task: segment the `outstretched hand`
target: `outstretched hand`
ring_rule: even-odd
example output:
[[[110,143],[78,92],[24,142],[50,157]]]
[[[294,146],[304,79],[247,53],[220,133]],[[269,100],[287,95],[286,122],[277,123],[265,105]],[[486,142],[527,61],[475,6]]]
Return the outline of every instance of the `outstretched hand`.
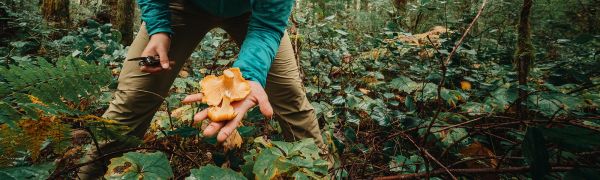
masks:
[[[229,135],[237,128],[242,119],[245,115],[249,109],[258,105],[262,114],[268,118],[272,117],[273,113],[273,109],[268,100],[266,93],[262,87],[259,83],[253,81],[249,81],[251,91],[249,95],[242,100],[234,102],[231,104],[234,108],[234,110],[237,114],[233,120],[222,122],[211,122],[206,128],[203,132],[203,136],[212,136],[217,135],[218,142],[222,142],[226,140]],[[202,100],[202,94],[197,94],[188,95],[185,99],[184,97],[183,103],[188,103],[200,101]],[[194,117],[195,124],[207,118],[208,116],[206,108],[198,113]]]

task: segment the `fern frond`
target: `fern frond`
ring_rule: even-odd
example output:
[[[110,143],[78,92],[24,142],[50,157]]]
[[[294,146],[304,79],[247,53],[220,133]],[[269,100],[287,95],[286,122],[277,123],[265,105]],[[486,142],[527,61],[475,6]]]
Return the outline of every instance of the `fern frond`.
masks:
[[[5,123],[13,127],[17,124],[14,121],[22,119],[39,119],[40,111],[44,115],[81,115],[86,113],[84,108],[79,108],[79,105],[82,101],[87,102],[94,101],[100,94],[102,88],[107,87],[112,78],[109,69],[103,66],[88,63],[80,59],[66,57],[58,60],[56,65],[51,64],[42,59],[38,59],[37,64],[32,63],[28,64],[22,64],[18,66],[0,67],[1,74],[0,78],[2,86],[0,86],[0,123]]]

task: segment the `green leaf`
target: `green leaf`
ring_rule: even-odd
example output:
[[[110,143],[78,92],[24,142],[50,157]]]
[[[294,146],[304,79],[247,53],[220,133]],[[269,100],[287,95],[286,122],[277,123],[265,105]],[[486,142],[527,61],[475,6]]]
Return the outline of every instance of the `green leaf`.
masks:
[[[598,132],[591,130],[574,126],[563,126],[565,127],[545,128],[541,128],[540,130],[546,138],[547,141],[555,143],[561,147],[574,151],[578,151],[593,150],[600,147],[600,137]]]
[[[411,93],[416,90],[419,89],[419,84],[413,81],[409,78],[405,76],[400,76],[397,78],[393,79],[390,83],[390,87],[406,93]]]
[[[209,164],[209,165],[201,167],[197,169],[194,169],[190,170],[190,176],[189,176],[184,179],[189,180],[201,180],[205,179],[216,180],[243,180],[247,179],[247,178],[241,175],[241,174],[230,169],[222,168]]]
[[[523,153],[526,159],[525,159],[531,167],[530,169],[533,179],[545,179],[544,176],[549,173],[550,167],[549,160],[548,162],[549,157],[547,149],[545,146],[545,141],[542,132],[539,128],[535,127],[529,127],[525,135],[525,138],[522,145]]]
[[[340,96],[337,96],[332,102],[332,104],[337,105],[342,105],[346,102],[345,101],[344,97]]]
[[[383,126],[385,127],[390,125],[390,118],[387,114],[389,113],[384,108],[377,106],[373,108],[371,113],[370,115],[371,119],[372,119],[378,123],[378,125]]]
[[[107,179],[127,179],[136,180],[142,177],[145,179],[167,179],[173,177],[174,175],[170,166],[170,164],[165,154],[161,152],[149,153],[129,152],[120,157],[114,158],[110,160],[111,162],[109,166],[108,165],[108,170],[104,176]]]
[[[409,157],[406,157],[402,155],[398,155],[392,159],[389,163],[389,165],[390,171],[395,172],[408,172],[412,173],[416,172],[421,169],[424,169],[424,167],[418,165],[424,163],[423,159],[419,156],[417,155],[413,155]],[[419,168],[420,166],[420,169],[416,169]]]
[[[310,180],[308,176],[304,173],[300,171],[295,172],[292,176],[294,178],[292,179],[299,180]]]
[[[461,109],[463,112],[467,112],[469,115],[473,116],[477,115],[481,115],[492,112],[492,108],[489,105],[475,102],[468,102],[462,105],[461,104]]]
[[[345,36],[349,34],[350,33],[346,33],[348,32],[341,30],[337,29],[334,31],[342,35],[343,36]]]
[[[293,177],[295,173],[300,172],[309,177],[316,179],[321,179],[327,172],[328,162],[319,158],[319,150],[312,138],[308,138],[295,142],[290,142],[274,141],[268,143],[260,137],[258,137],[263,140],[255,140],[255,144],[262,144],[257,151],[254,149],[250,151],[250,155],[243,156],[246,163],[242,167],[243,172],[245,173],[246,177],[252,177],[252,173],[256,179],[271,179],[274,177],[281,177],[285,179],[285,177]],[[251,168],[251,174],[248,172]]]
[[[407,109],[408,112],[412,112],[416,111],[416,107],[413,99],[413,96],[407,96],[405,99],[405,105]]]
[[[0,179],[5,180],[17,180],[28,179],[41,180],[46,179],[50,176],[50,172],[54,170],[55,166],[54,163],[46,163],[42,164],[30,166],[16,167],[1,169],[0,170]]]
[[[190,137],[198,135],[201,132],[196,128],[188,126],[183,126],[181,127],[180,127],[175,130],[171,131],[167,131],[166,134],[170,136],[175,135],[179,135],[183,137]]]
[[[344,135],[348,141],[352,142],[356,141],[356,133],[354,129],[350,127],[346,127],[344,131]]]
[[[277,175],[276,173],[280,170],[274,164],[279,157],[279,156],[274,155],[271,151],[271,149],[263,149],[259,154],[257,158],[256,162],[254,162],[253,172],[255,175],[257,179],[270,179],[276,176]]]
[[[238,131],[242,137],[249,137],[253,136],[256,132],[256,127],[252,126],[242,126],[237,128]]]
[[[346,117],[346,121],[354,124],[359,125],[360,123],[360,118],[356,115],[355,115],[351,112],[350,111],[346,111],[345,113]]]

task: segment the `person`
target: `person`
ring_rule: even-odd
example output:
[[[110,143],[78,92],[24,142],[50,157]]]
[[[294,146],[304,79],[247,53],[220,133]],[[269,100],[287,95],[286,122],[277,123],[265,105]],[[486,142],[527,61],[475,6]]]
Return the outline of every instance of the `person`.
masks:
[[[170,0],[138,0],[143,23],[136,37],[132,43],[126,55],[127,59],[143,56],[160,56],[160,67],[141,66],[135,61],[125,61],[118,82],[118,87],[104,117],[118,122],[129,127],[128,135],[142,138],[146,132],[156,111],[162,103],[179,71],[206,33],[214,28],[223,28],[240,47],[239,53],[232,67],[238,67],[246,79],[250,80],[251,92],[244,100],[234,104],[237,116],[234,120],[223,123],[210,123],[202,133],[206,136],[217,136],[218,141],[223,142],[237,126],[248,110],[257,105],[264,116],[275,118],[281,125],[284,137],[289,140],[304,138],[314,138],[319,147],[323,148],[323,141],[315,113],[306,95],[300,76],[298,65],[295,58],[290,39],[285,29],[294,3],[294,0]],[[80,179],[98,179],[105,173],[109,157],[104,161],[99,161],[80,168],[78,175]],[[104,154],[127,148],[131,145],[117,141],[101,144],[100,151],[92,151],[88,158],[99,157],[99,152]],[[201,93],[185,97],[184,102],[191,102],[201,100]],[[193,118],[197,121],[206,119],[206,111],[202,111]]]

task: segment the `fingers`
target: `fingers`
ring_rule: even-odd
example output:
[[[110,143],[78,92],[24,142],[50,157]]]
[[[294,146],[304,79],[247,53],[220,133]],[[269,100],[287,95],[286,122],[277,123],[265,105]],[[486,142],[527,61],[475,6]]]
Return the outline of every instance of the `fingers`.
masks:
[[[168,53],[170,46],[171,41],[169,35],[166,33],[158,33],[151,36],[149,41],[147,45],[142,54],[142,56],[154,56],[158,55],[160,60],[160,66],[143,66],[139,69],[144,72],[153,73],[159,72],[163,70],[169,70],[172,65],[170,60],[168,56]]]
[[[162,67],[154,66],[141,66],[140,69],[142,72],[152,73],[156,73],[162,71],[163,69]]]
[[[162,69],[166,69],[169,70],[170,68],[170,63],[168,55],[168,49],[166,47],[162,46],[158,46],[156,50],[160,58],[160,62],[162,67]]]
[[[194,102],[201,101],[203,97],[202,93],[196,93],[198,94],[194,94],[186,96],[182,101],[182,103],[190,103]]]
[[[212,122],[204,129],[203,134],[206,137],[214,136],[224,125],[226,123],[222,122]],[[208,110],[206,109],[198,113],[194,116],[194,124],[196,124],[200,122],[208,117],[207,114]]]
[[[238,126],[250,108],[252,108],[255,104],[251,101],[241,101],[234,103],[235,111],[238,114],[230,121],[228,121],[218,125],[213,126],[216,130],[211,129],[211,130],[207,132],[208,128],[204,129],[204,134],[207,135],[211,136],[218,132],[217,137],[217,142],[221,142],[225,141]]]
[[[210,137],[215,135],[225,124],[225,122],[211,122],[205,129],[203,132],[203,135],[206,137]]]
[[[161,71],[164,69],[160,66],[141,66],[140,69],[143,72],[152,73],[156,73]],[[154,56],[157,54],[156,47],[152,46],[149,45],[144,51],[141,56],[145,57],[146,56]]]
[[[256,82],[252,81],[253,82],[250,82],[252,90],[253,96],[254,96],[256,101],[259,106],[261,112],[265,117],[270,118],[273,116],[273,109],[268,99],[268,97],[266,93],[260,84]]]
[[[197,113],[194,117],[194,124],[196,124],[200,122],[208,117],[208,110],[206,109],[203,110]]]
[[[226,123],[222,122],[212,122],[204,129],[203,134],[206,137],[214,136],[224,125]],[[206,109],[198,113],[194,116],[194,123],[196,124],[200,122],[208,117],[207,114],[208,110]]]
[[[245,115],[245,111],[244,113],[238,113],[238,115],[232,120],[227,122],[223,128],[221,128],[217,137],[217,141],[220,142],[222,142],[226,140],[238,126],[239,124],[239,123]]]
[[[273,109],[268,99],[265,92],[265,94],[263,95],[261,95],[257,97],[258,104],[261,112],[265,117],[270,118],[273,116]],[[264,89],[263,92],[264,94]]]

